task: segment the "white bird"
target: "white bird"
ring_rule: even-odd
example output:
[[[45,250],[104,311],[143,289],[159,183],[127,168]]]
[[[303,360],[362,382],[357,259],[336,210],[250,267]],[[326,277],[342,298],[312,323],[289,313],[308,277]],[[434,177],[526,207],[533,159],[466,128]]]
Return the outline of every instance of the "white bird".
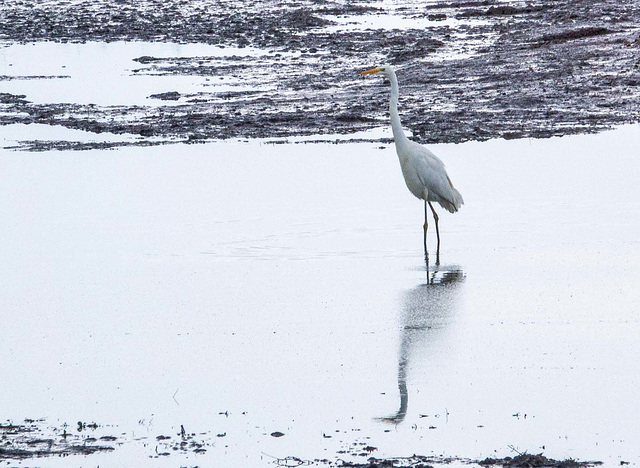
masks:
[[[428,221],[427,223],[427,204],[432,211],[436,226],[437,242],[436,264],[439,264],[440,237],[438,223],[438,217],[431,202],[437,202],[445,209],[452,213],[456,212],[464,202],[462,196],[454,187],[445,169],[444,163],[427,148],[407,138],[402,128],[398,112],[398,99],[399,91],[397,79],[394,67],[386,66],[362,71],[360,75],[383,73],[391,83],[391,91],[389,107],[391,123],[396,149],[405,181],[409,191],[416,197],[425,201],[424,245],[425,257],[428,265],[427,234]]]

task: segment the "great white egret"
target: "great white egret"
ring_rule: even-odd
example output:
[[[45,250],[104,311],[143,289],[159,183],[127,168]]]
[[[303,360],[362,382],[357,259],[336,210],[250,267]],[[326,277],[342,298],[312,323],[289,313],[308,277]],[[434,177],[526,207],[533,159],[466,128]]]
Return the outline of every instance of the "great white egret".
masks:
[[[431,202],[437,202],[445,209],[452,213],[456,212],[464,202],[462,196],[454,187],[447,173],[443,162],[427,148],[407,138],[402,128],[398,112],[398,100],[399,90],[395,69],[391,65],[362,71],[361,75],[383,73],[391,83],[391,90],[389,106],[391,123],[395,144],[405,182],[410,192],[419,199],[425,200],[424,244],[425,258],[428,264],[427,235],[428,222],[427,217],[428,213],[427,204],[431,210],[435,221],[437,238],[437,245],[436,264],[439,264],[440,237],[438,222],[438,216]]]

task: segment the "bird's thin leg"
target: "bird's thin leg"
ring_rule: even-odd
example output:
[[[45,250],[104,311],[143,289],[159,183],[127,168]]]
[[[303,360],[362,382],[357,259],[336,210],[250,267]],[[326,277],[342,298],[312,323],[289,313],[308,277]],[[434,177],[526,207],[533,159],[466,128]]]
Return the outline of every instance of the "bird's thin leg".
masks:
[[[423,242],[424,246],[425,260],[428,268],[429,261],[428,260],[427,238],[428,221],[427,217],[428,213],[427,206],[427,202],[425,199],[425,220],[423,228],[424,228],[424,235]]]
[[[439,265],[440,263],[439,259],[440,241],[439,227],[438,222],[439,218],[431,202],[427,202],[432,211],[435,222],[437,238],[437,246],[436,261],[436,265]]]

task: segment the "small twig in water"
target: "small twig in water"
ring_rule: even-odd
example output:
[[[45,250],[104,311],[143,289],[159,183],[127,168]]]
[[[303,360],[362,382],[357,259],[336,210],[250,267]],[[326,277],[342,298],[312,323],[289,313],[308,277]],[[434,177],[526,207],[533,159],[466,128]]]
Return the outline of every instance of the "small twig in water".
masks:
[[[520,456],[525,455],[528,453],[526,450],[523,452],[521,452],[518,450],[512,445],[508,445],[508,448],[515,452]]]
[[[264,453],[266,452],[260,452],[264,455],[275,460],[275,462],[278,466],[282,466],[291,468],[303,465],[310,465],[311,463],[310,461],[306,461],[294,456],[288,456],[284,458],[280,458]]]

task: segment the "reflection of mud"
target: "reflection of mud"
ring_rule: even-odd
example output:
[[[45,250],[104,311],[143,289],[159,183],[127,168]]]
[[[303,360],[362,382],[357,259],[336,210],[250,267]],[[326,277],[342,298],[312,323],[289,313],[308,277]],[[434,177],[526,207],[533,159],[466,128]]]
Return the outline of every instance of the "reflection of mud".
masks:
[[[184,96],[169,88],[162,94],[176,103],[133,107],[92,107],[58,103],[35,105],[18,96],[0,96],[0,125],[14,122],[56,124],[89,131],[141,135],[141,140],[117,144],[159,144],[170,138],[193,142],[232,137],[275,137],[352,132],[387,124],[386,107],[389,90],[378,81],[357,79],[357,70],[387,61],[399,66],[402,118],[418,140],[432,142],[457,142],[471,139],[541,137],[600,130],[616,124],[640,120],[640,38],[637,27],[640,22],[640,4],[632,1],[542,1],[501,3],[499,7],[483,2],[435,2],[426,6],[409,2],[394,10],[393,15],[413,20],[424,20],[428,27],[397,29],[330,29],[340,15],[389,15],[375,2],[367,5],[321,1],[289,2],[285,8],[270,0],[252,0],[230,7],[222,0],[191,2],[121,0],[115,9],[110,1],[85,2],[6,0],[0,7],[0,39],[11,41],[100,41],[131,40],[193,42],[256,48],[276,52],[266,57],[141,57],[138,73],[240,78],[250,91],[218,92],[204,89],[199,95]],[[42,147],[26,144],[34,151]]]

